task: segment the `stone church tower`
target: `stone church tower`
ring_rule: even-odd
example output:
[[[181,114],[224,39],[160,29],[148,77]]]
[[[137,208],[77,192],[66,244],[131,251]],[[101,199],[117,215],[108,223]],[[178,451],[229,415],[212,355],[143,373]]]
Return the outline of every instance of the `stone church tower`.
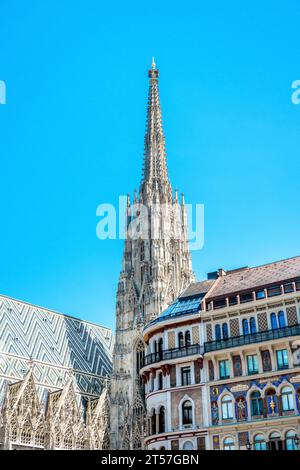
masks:
[[[173,195],[168,175],[158,84],[158,71],[153,59],[152,67],[149,71],[149,90],[143,174],[139,194],[135,191],[132,205],[128,195],[127,208],[127,227],[121,274],[118,282],[116,313],[116,335],[112,378],[111,379],[111,449],[134,449],[143,448],[144,424],[144,410],[143,387],[139,378],[139,371],[144,355],[144,344],[142,338],[143,326],[159,315],[194,279],[187,239],[187,228],[185,207],[183,194],[179,204],[177,192]]]

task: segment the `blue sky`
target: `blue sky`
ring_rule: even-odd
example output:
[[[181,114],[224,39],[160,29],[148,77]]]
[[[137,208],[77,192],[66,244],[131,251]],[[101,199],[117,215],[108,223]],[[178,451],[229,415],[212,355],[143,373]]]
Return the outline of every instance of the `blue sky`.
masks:
[[[300,107],[291,103],[291,82],[300,78],[299,1],[288,0],[283,3],[255,0],[242,5],[240,1],[214,2],[185,1],[120,2],[54,0],[32,1],[0,0],[0,80],[6,80],[8,104],[0,106],[1,210],[0,252],[1,256],[0,293],[114,327],[115,295],[123,247],[123,241],[99,241],[96,237],[96,206],[102,202],[116,203],[119,195],[127,194],[140,184],[148,83],[147,72],[154,53],[160,73],[160,88],[170,176],[173,186],[184,192],[187,202],[205,204],[205,245],[201,251],[193,252],[193,266],[198,279],[220,267],[231,269],[243,265],[257,265],[299,254],[299,163]]]

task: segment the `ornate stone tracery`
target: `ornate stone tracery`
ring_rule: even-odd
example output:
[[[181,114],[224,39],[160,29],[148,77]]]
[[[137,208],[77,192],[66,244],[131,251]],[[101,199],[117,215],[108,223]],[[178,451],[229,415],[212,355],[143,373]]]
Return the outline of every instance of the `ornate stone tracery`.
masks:
[[[48,393],[47,403],[40,402],[37,393],[32,368],[23,380],[14,383],[8,384],[3,405],[0,411],[0,448],[7,449],[19,449],[23,448],[80,450],[89,449],[110,449],[109,383],[107,382],[99,398],[87,401],[86,416],[82,407],[77,401],[74,389],[73,377],[71,373],[68,381],[63,389]]]

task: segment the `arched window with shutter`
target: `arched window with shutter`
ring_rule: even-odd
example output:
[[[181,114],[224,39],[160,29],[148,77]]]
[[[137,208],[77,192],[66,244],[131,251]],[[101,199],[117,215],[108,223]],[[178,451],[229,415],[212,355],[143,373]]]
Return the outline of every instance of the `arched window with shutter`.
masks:
[[[278,314],[278,322],[279,328],[284,328],[286,325],[284,312],[282,311],[281,310]]]
[[[278,329],[277,318],[275,313],[271,313],[271,326],[272,330],[274,330]]]
[[[250,320],[250,332],[251,334],[255,334],[257,330],[256,329],[256,322],[254,317],[251,317]]]
[[[221,329],[219,324],[218,324],[216,325],[215,326],[215,340],[217,341],[221,340]]]
[[[191,345],[191,335],[189,330],[185,332],[185,345],[186,347]]]
[[[180,348],[184,348],[184,337],[183,332],[179,332],[178,335],[178,347]]]
[[[222,332],[223,340],[227,340],[228,338],[228,327],[227,323],[223,323],[222,328]]]
[[[243,319],[242,323],[243,331],[243,335],[248,335],[249,333],[249,324],[247,319]]]

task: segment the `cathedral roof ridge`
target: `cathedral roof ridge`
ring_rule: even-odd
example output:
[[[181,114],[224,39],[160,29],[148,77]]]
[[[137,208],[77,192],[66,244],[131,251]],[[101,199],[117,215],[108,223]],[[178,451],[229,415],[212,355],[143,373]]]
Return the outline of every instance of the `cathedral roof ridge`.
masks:
[[[89,324],[96,327],[101,328],[106,330],[112,334],[112,328],[107,327],[101,324],[93,322],[89,320],[85,320],[83,319],[70,314],[65,313],[46,307],[27,301],[26,301],[9,296],[0,293],[0,299],[2,298],[20,304],[24,304],[37,309],[50,313],[69,318],[73,320],[78,321],[82,323]]]

